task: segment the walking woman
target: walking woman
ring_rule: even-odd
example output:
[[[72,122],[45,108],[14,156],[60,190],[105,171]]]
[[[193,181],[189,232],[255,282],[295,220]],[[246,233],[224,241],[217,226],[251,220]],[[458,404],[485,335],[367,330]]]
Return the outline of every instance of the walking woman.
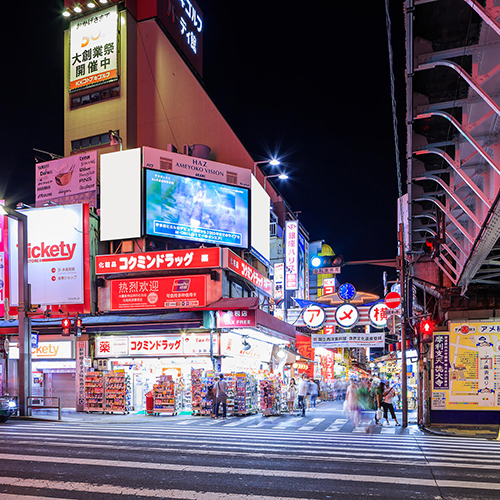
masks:
[[[396,426],[401,426],[396,417],[394,408],[392,400],[396,393],[394,387],[390,387],[383,393],[383,401],[384,417],[388,425],[390,425],[388,418],[388,411],[390,411],[392,418],[396,421]]]
[[[294,378],[291,378],[288,390],[288,397],[287,401],[289,413],[291,415],[293,415],[294,405],[295,405],[295,401],[297,394],[297,387]]]

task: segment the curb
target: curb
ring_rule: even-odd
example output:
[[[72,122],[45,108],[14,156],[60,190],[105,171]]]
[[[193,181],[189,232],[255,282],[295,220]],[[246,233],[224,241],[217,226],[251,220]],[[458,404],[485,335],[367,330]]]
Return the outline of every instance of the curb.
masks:
[[[429,434],[443,436],[451,437],[470,438],[478,439],[493,440],[497,440],[497,437],[493,436],[489,436],[467,435],[460,435],[439,430],[431,429],[423,425],[419,425],[420,430]]]

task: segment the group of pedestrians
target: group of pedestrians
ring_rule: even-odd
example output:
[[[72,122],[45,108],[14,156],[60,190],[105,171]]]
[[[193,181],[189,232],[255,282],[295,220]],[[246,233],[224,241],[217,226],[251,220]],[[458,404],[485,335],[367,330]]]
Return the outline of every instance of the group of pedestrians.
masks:
[[[313,380],[310,380],[308,375],[304,373],[299,379],[298,385],[293,377],[292,380],[291,378],[288,390],[288,399],[287,401],[289,414],[293,416],[296,397],[298,400],[298,406],[301,416],[305,416],[307,404],[307,397],[310,396],[310,409],[316,409],[316,401],[319,395],[319,387],[317,382]]]
[[[391,425],[388,418],[389,412],[396,426],[400,426],[396,416],[393,403],[393,399],[396,395],[395,388],[387,382],[364,378],[360,381],[351,378],[348,386],[344,403],[344,414],[353,420],[354,428],[358,425],[362,410],[375,410],[375,425],[383,425],[382,419],[385,419],[387,425]]]

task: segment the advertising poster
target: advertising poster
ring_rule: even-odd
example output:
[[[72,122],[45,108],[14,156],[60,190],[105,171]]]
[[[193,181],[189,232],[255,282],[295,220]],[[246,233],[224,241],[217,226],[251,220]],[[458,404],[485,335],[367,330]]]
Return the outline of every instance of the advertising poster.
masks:
[[[248,248],[249,194],[248,189],[158,171],[146,170],[146,234],[153,236],[160,236],[185,240],[244,248]]]
[[[7,249],[5,239],[4,229],[6,229],[7,223],[7,216],[0,216],[0,317],[4,317],[5,311],[4,303],[6,296],[6,271],[7,259],[5,254]]]
[[[433,358],[432,375],[432,409],[461,410],[500,410],[500,322],[472,322],[470,323],[450,323],[450,333],[435,334],[432,351]]]
[[[298,236],[298,281],[297,298],[305,299],[305,289],[306,283],[305,279],[306,265],[306,240],[304,236],[299,231]]]
[[[271,281],[256,270],[233,252],[228,249],[224,249],[227,261],[227,268],[248,280],[262,291],[268,295],[271,295],[273,286]]]
[[[202,307],[206,305],[207,297],[207,290],[206,275],[196,275],[192,276],[147,278],[120,280],[110,280],[110,309],[114,311],[123,310],[180,308]]]
[[[97,185],[97,151],[91,151],[87,153],[36,164],[35,180],[36,196],[36,207],[42,207],[46,202],[51,201],[61,205],[65,204],[88,203],[91,207],[96,207]]]
[[[50,207],[18,211],[28,216],[28,276],[31,287],[31,303],[43,305],[84,304],[84,260],[83,237],[83,205],[73,205]],[[18,253],[17,249],[18,233],[18,224],[9,224],[9,245],[10,269],[16,272],[10,272],[10,297],[12,306],[18,306]]]
[[[288,290],[297,290],[299,286],[299,267],[298,244],[299,234],[298,225],[298,221],[287,221],[285,231],[285,288]]]
[[[118,8],[114,6],[90,15],[71,21],[70,30],[69,92],[75,92],[85,88],[112,82],[118,79]]]

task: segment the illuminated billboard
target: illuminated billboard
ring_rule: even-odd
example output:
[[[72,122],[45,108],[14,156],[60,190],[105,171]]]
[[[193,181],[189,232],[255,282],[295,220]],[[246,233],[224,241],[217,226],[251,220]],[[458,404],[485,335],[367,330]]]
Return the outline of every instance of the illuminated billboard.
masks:
[[[117,6],[111,7],[71,21],[70,30],[69,92],[75,92],[81,89],[112,82],[118,80],[118,13]]]
[[[244,188],[152,170],[145,170],[146,202],[146,235],[174,238],[205,243],[210,243],[242,248],[248,248],[249,191]]]

